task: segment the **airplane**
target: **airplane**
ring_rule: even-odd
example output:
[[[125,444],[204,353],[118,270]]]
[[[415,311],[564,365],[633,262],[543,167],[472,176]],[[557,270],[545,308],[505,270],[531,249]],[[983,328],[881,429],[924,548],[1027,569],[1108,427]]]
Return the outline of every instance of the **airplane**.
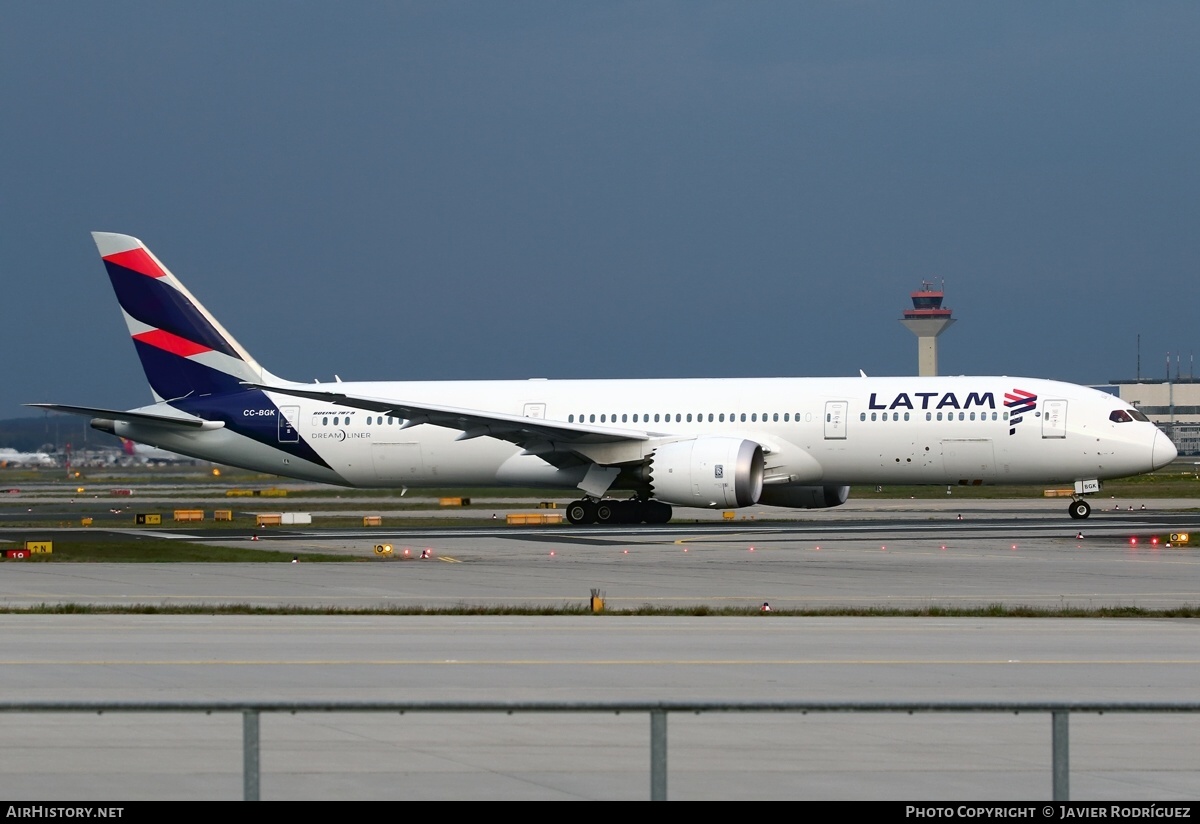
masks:
[[[194,463],[196,459],[157,447],[139,443],[127,438],[121,438],[122,446],[122,453],[128,458],[150,464]]]
[[[12,448],[0,448],[0,467],[34,466],[47,467],[57,466],[57,460],[51,455],[43,451],[31,452],[21,452]]]
[[[1150,472],[1168,464],[1178,455],[1174,443],[1135,407],[1096,389],[1053,380],[1008,376],[835,377],[596,380],[362,381],[299,383],[278,378],[260,365],[139,239],[121,234],[95,232],[93,237],[118,299],[155,402],[126,411],[55,403],[34,403],[29,406],[91,416],[93,428],[192,457],[297,479],[358,488],[522,487],[577,491],[565,514],[570,523],[667,523],[676,507],[735,509],[758,505],[818,509],[842,505],[854,484],[1075,484],[1068,514],[1079,520],[1091,514],[1085,495],[1099,490],[1103,480]]]

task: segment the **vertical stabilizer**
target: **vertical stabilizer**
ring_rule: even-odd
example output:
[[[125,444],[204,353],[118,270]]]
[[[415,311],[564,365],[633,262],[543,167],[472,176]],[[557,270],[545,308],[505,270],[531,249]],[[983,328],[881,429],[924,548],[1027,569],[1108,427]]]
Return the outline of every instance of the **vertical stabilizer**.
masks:
[[[137,238],[121,234],[94,232],[93,237],[104,263],[147,378],[157,401],[170,401],[188,397],[243,391],[242,382],[268,383],[274,380]]]

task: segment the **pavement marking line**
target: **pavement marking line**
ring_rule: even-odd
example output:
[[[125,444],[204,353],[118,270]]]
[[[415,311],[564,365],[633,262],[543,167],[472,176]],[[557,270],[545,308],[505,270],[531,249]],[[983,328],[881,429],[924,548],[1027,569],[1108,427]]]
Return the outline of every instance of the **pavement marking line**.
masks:
[[[1173,665],[1197,666],[1200,660],[1190,659],[1099,659],[1077,660],[1045,659],[1028,660],[1016,659],[988,659],[968,660],[946,659],[855,659],[820,658],[789,659],[572,659],[435,659],[377,659],[267,660],[238,659],[172,660],[58,660],[0,661],[2,666],[214,666],[402,666],[446,664],[480,666],[514,665],[531,666],[636,666],[640,665],[709,666],[870,666],[1085,666],[1108,665],[1118,666]]]

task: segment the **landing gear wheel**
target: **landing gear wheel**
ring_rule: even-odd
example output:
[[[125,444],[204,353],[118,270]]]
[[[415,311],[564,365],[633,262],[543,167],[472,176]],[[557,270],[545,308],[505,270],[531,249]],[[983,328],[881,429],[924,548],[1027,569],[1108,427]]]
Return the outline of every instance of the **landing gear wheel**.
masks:
[[[644,503],[644,520],[649,524],[665,524],[670,521],[673,513],[670,505],[657,501],[649,501]]]
[[[1087,501],[1081,499],[1072,501],[1068,509],[1071,518],[1076,519],[1086,519],[1090,514],[1091,508]]]
[[[597,523],[606,524],[619,523],[617,503],[610,501],[600,501],[595,507],[595,519]]]
[[[593,523],[596,521],[596,507],[595,503],[585,500],[573,501],[568,505],[566,513],[568,521],[574,525]]]
[[[642,519],[640,506],[638,502],[634,500],[624,500],[613,503],[616,516],[616,522],[623,524],[634,524],[639,523]]]

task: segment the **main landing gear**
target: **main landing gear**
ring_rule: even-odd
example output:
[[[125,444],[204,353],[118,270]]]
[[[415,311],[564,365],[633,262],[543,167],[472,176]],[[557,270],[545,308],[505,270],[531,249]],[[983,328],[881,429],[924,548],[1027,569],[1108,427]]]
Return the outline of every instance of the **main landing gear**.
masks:
[[[571,524],[634,524],[639,523],[664,524],[670,521],[673,509],[668,505],[657,501],[627,500],[595,500],[586,498],[571,502],[566,509],[566,517]]]
[[[1090,505],[1085,499],[1077,498],[1070,503],[1068,510],[1070,517],[1074,519],[1085,519],[1089,517],[1091,509]]]

